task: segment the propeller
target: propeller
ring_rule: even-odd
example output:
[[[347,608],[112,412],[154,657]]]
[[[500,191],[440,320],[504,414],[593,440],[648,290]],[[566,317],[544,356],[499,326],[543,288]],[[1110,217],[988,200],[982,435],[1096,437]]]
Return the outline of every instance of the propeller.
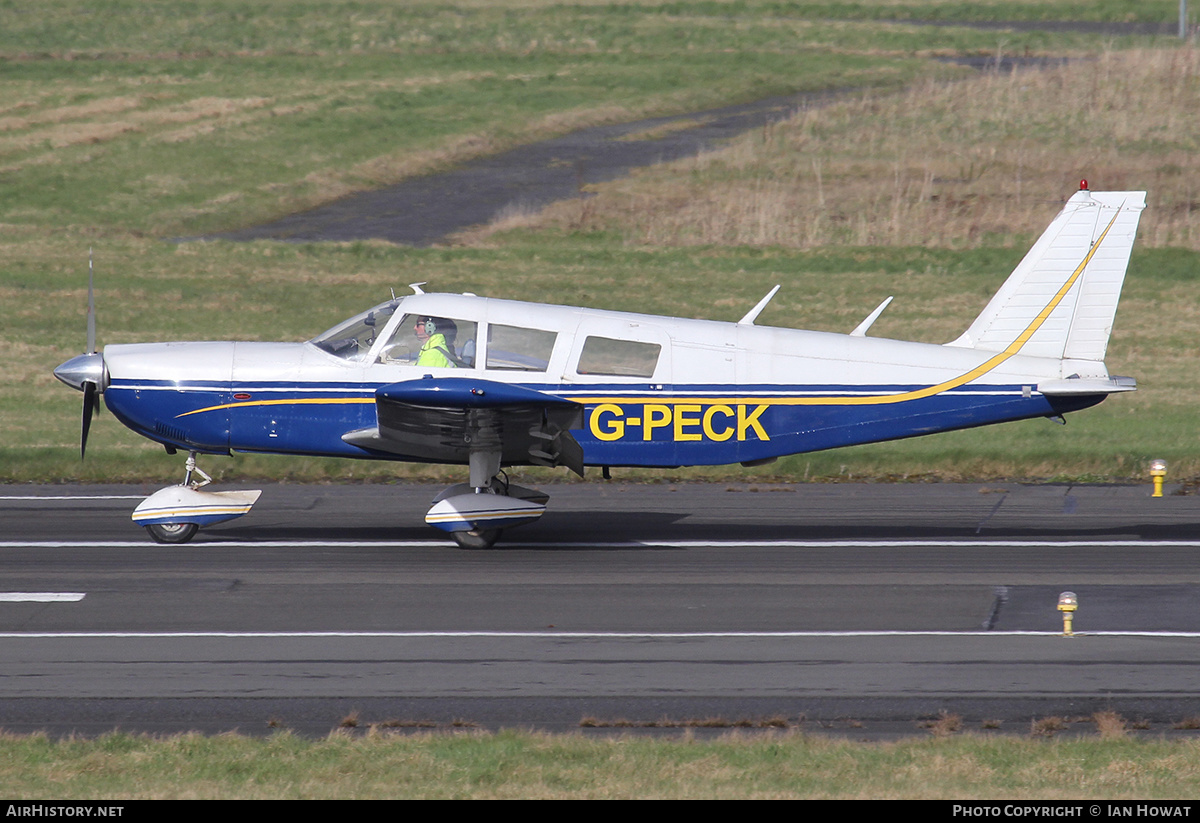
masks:
[[[89,270],[87,324],[87,352],[65,362],[54,370],[54,374],[60,381],[84,392],[81,427],[81,460],[85,455],[88,436],[92,420],[101,408],[99,397],[108,383],[103,355],[96,351],[95,312],[92,255],[89,248]]]
[[[83,388],[84,396],[81,429],[81,460],[85,458],[86,446],[91,423],[97,412],[97,404],[96,400],[98,392],[96,384],[92,382],[85,382]]]
[[[94,289],[94,275],[92,249],[89,247],[89,269],[88,292],[87,323],[87,353],[91,354],[96,352],[96,335],[95,312]]]

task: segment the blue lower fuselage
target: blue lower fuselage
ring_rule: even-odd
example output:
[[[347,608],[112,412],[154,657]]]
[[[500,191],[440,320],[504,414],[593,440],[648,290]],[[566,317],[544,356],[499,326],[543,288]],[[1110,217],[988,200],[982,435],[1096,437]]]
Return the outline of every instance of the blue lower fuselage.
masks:
[[[686,465],[716,465],[765,460],[780,456],[986,425],[1006,421],[1057,415],[1095,405],[1106,395],[1048,397],[1021,385],[972,385],[924,397],[888,403],[885,398],[922,388],[896,385],[855,386],[605,385],[520,384],[527,388],[580,402],[585,408],[583,428],[571,432],[583,448],[587,465],[662,467]],[[250,452],[400,460],[416,458],[375,452],[342,441],[342,434],[376,426],[375,385],[340,383],[194,383],[116,378],[105,392],[106,404],[127,427],[170,448],[211,453]]]

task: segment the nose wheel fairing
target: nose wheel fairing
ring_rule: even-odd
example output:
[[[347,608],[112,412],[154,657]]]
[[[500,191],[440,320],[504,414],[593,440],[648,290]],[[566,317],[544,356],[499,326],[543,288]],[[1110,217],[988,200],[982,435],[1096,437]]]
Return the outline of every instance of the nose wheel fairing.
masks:
[[[202,527],[233,519],[248,513],[261,494],[261,490],[212,492],[200,490],[187,485],[178,485],[159,490],[138,505],[132,515],[132,520],[142,526],[157,525],[169,525],[190,523]]]
[[[155,542],[177,544],[189,542],[200,527],[234,519],[248,513],[261,495],[261,490],[203,491],[202,487],[210,483],[212,479],[196,465],[196,452],[191,452],[186,460],[184,484],[160,489],[136,507],[131,520],[145,528]]]

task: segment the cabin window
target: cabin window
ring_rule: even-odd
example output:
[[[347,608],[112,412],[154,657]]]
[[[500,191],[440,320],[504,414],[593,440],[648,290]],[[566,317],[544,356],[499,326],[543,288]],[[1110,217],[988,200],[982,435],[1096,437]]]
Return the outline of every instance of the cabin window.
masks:
[[[654,374],[662,348],[660,344],[606,338],[595,336],[588,336],[585,341],[576,371],[581,375],[594,375],[649,378]]]
[[[494,324],[489,324],[486,368],[491,369],[544,372],[548,369],[549,363],[557,336],[556,332]]]
[[[400,304],[400,300],[394,300],[375,307],[340,324],[310,341],[326,352],[347,360],[360,360],[366,357],[376,339],[377,335],[381,333]]]
[[[378,362],[388,364],[405,364],[431,368],[473,368],[475,363],[475,349],[477,324],[473,321],[426,315],[408,314],[403,317],[390,339],[380,352]]]

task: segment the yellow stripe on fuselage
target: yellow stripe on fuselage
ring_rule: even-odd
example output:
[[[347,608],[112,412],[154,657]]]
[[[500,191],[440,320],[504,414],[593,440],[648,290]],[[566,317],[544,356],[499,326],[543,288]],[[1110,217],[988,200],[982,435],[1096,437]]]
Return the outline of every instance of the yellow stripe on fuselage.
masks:
[[[359,398],[310,398],[245,401],[211,406],[197,409],[176,415],[176,419],[196,414],[234,408],[285,405],[325,405],[348,404],[375,404],[374,396]]]

